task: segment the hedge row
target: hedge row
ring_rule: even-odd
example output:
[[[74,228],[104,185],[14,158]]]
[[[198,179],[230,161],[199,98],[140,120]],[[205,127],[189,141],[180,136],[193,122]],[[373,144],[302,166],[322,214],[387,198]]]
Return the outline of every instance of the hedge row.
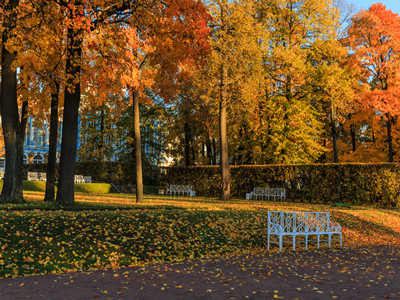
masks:
[[[298,200],[323,203],[343,202],[349,204],[374,204],[393,207],[400,206],[400,164],[393,164],[383,163],[381,164],[319,164],[297,165],[273,165],[251,166],[231,166],[231,195],[235,197],[244,198],[246,193],[251,191],[255,186],[276,187],[286,187],[288,200]],[[170,184],[188,184],[193,186],[197,195],[219,197],[221,192],[221,181],[220,168],[216,166],[197,166],[193,167],[166,167],[160,183],[160,188],[165,188]]]
[[[131,163],[126,163],[126,164],[115,162],[76,162],[76,174],[88,176],[92,176],[92,181],[99,182],[104,182],[118,184],[124,184],[135,183],[136,181],[135,165]],[[143,169],[143,182],[147,185],[157,185],[158,183],[159,171],[148,164],[144,164]],[[26,164],[24,169],[25,173],[31,171],[42,172],[46,172],[47,168],[47,164]],[[58,172],[58,165],[57,167],[57,174]]]

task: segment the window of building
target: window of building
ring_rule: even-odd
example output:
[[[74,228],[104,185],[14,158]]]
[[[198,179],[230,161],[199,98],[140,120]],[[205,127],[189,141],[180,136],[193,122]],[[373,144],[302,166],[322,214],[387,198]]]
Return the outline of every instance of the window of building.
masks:
[[[36,147],[42,147],[44,143],[44,129],[39,127],[40,128],[35,128],[34,133],[34,142]]]
[[[43,163],[43,158],[42,156],[38,154],[39,155],[35,155],[33,159],[33,162],[34,164]]]
[[[23,162],[24,164],[28,164],[28,157],[25,153],[23,157]]]

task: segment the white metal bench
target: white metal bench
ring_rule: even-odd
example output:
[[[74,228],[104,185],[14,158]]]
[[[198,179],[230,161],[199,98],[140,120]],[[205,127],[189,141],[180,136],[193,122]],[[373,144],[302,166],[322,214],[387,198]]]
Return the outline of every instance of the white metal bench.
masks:
[[[39,181],[40,179],[39,180],[40,176],[39,178],[39,172],[28,172],[27,175],[27,180],[30,181]]]
[[[0,179],[4,179],[4,176],[5,172],[4,171],[0,171]]]
[[[255,187],[252,192],[248,193],[246,193],[246,199],[248,200],[252,200],[253,198],[257,200],[261,198],[263,201],[265,197],[269,202],[269,200],[278,201],[276,200],[285,201],[286,199],[286,192],[285,188],[275,188],[259,187]]]
[[[38,173],[39,177],[39,181],[46,181],[47,179],[47,173],[45,172],[40,172]]]
[[[84,183],[92,183],[92,179],[91,176],[83,176]]]
[[[308,236],[313,235],[317,236],[317,247],[320,248],[320,235],[327,235],[329,247],[331,247],[331,239],[334,234],[338,236],[335,240],[340,241],[340,246],[342,246],[342,236],[340,224],[330,222],[330,212],[296,212],[274,211],[268,211],[268,251],[270,248],[270,243],[274,243],[279,244],[279,251],[282,251],[283,242],[287,243],[283,239],[284,236],[291,236],[293,244],[293,251],[295,251],[296,236],[305,236],[305,248],[308,249]],[[272,234],[277,236],[277,241],[272,241],[271,238]]]
[[[171,185],[169,186],[171,187],[167,188],[166,193],[167,194],[175,196],[184,196],[193,197],[197,194],[196,193],[192,188],[192,186],[188,185]]]
[[[77,183],[85,183],[85,180],[83,175],[74,175],[74,182]]]

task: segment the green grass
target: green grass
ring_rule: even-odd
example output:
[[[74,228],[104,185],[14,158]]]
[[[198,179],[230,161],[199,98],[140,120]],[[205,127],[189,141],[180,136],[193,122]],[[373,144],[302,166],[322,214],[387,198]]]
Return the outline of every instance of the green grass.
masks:
[[[75,192],[101,194],[116,193],[116,191],[111,184],[105,183],[75,183]],[[44,192],[46,187],[46,181],[27,181],[23,180],[23,191],[35,191]],[[149,186],[145,186],[143,191],[148,192],[153,191],[155,187]],[[0,191],[3,185],[3,181],[1,179],[0,184]],[[57,181],[55,188],[57,191]]]
[[[116,191],[112,186],[111,184],[105,183],[75,183],[75,192],[87,193],[104,194],[112,193],[116,193]]]
[[[339,222],[342,226],[345,246],[357,246],[388,243],[400,246],[400,210],[368,207],[357,207],[345,208],[326,205],[291,203],[264,203],[240,200],[224,202],[215,199],[199,198],[194,199],[182,197],[174,199],[163,197],[146,198],[144,204],[133,204],[134,196],[125,197],[119,194],[93,194],[81,193],[76,196],[76,205],[66,207],[40,201],[29,201],[24,204],[0,204],[0,277],[60,272],[98,268],[126,266],[151,262],[160,262],[190,258],[249,253],[260,251],[266,251],[267,233],[266,219],[268,210],[287,210],[330,211],[334,222]],[[43,192],[28,192],[31,198],[43,199]],[[101,200],[104,203],[93,203]]]

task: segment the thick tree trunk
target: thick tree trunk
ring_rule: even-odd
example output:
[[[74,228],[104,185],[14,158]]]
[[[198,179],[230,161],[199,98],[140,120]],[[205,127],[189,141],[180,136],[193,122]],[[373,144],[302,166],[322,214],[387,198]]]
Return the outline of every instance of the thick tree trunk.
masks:
[[[12,69],[12,65],[16,58],[16,54],[8,51],[4,45],[9,37],[11,31],[15,24],[13,23],[16,19],[15,13],[11,13],[10,17],[6,17],[3,24],[2,43],[1,72],[1,94],[0,103],[2,123],[5,148],[5,171],[3,187],[0,197],[0,203],[19,203],[24,202],[23,195],[22,181],[23,171],[23,129],[19,117],[17,98],[17,75],[16,71]],[[10,12],[19,5],[19,0],[10,0],[5,9]]]
[[[53,91],[51,95],[50,124],[50,128],[49,147],[47,168],[46,181],[46,188],[45,192],[44,201],[55,201],[55,192],[56,170],[56,158],[57,152],[58,130],[58,114],[59,92],[59,84],[55,79],[53,83],[54,84]]]
[[[68,79],[66,89],[65,87],[64,109],[61,152],[60,163],[60,174],[56,202],[63,204],[74,204],[74,179],[76,163],[77,144],[78,132],[78,116],[81,92],[80,89],[80,76],[81,68],[80,63],[82,51],[82,40],[78,33],[69,27],[67,35],[67,51],[66,74]]]
[[[393,162],[394,151],[393,150],[392,131],[392,125],[393,119],[388,112],[386,115],[387,119],[386,123],[387,131],[388,150],[388,154],[389,162]]]
[[[333,107],[331,107],[331,128],[333,143],[334,161],[334,163],[338,163],[339,162],[338,157],[337,137],[337,133],[335,119],[335,112]]]
[[[136,175],[136,203],[143,203],[143,183],[142,160],[141,145],[140,128],[140,124],[139,101],[139,92],[135,91],[132,96],[133,96],[134,118],[134,139],[135,143]]]

